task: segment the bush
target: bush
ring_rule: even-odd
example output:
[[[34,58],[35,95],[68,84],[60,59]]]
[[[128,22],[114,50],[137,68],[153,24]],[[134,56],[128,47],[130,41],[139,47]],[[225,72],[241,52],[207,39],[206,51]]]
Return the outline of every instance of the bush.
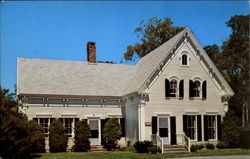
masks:
[[[215,148],[214,144],[210,143],[207,143],[206,146],[207,149],[214,149]]]
[[[86,121],[87,120],[84,120],[80,121],[76,123],[75,132],[75,138],[74,143],[75,145],[73,147],[73,151],[78,152],[85,152],[89,150],[90,148],[90,143],[89,138],[91,137],[91,133],[90,128]]]
[[[148,149],[151,154],[155,154],[159,151],[157,147],[157,146],[154,145],[154,146],[149,147]]]
[[[45,138],[44,134],[42,130],[42,128],[36,121],[32,120],[28,122],[28,128],[30,135],[29,140],[32,154],[33,153],[40,153],[45,152]]]
[[[117,146],[117,142],[121,137],[122,133],[120,124],[119,123],[117,118],[113,118],[109,119],[107,123],[106,122],[103,129],[103,133],[102,133],[104,141],[104,145],[107,150],[115,149]]]
[[[195,144],[197,145],[192,145],[190,149],[191,152],[197,152],[199,150],[203,149],[205,147],[201,144]]]
[[[244,148],[248,148],[249,150],[250,146],[250,130],[244,130],[244,128],[241,132],[240,139],[240,147]]]
[[[136,152],[141,153],[148,153],[149,151],[149,147],[153,146],[153,143],[150,141],[137,141],[134,145],[134,147],[136,151]]]
[[[49,128],[49,142],[50,152],[66,152],[67,145],[68,139],[66,135],[65,134],[65,129],[63,125],[60,121],[59,119],[54,119]]]
[[[220,142],[217,143],[216,147],[219,149],[227,148],[228,147],[226,143],[220,141]]]

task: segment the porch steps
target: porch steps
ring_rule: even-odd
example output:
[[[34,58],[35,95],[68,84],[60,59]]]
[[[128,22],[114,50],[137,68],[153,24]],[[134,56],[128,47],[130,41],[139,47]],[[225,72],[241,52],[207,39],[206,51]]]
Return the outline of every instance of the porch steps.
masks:
[[[183,145],[165,145],[163,146],[164,152],[165,153],[177,153],[184,152],[188,152],[188,149]]]
[[[102,145],[91,145],[90,150],[90,151],[95,152],[102,152],[106,151],[106,147],[105,149]]]

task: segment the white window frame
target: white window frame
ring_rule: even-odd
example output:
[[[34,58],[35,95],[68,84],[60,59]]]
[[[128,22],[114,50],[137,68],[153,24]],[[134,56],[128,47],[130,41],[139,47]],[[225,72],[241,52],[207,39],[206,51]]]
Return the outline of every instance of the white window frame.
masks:
[[[195,132],[194,136],[195,134],[194,139],[191,139],[191,137],[189,137],[191,141],[197,141],[198,130],[197,125],[198,127],[197,115],[195,114],[196,115],[190,114],[188,114],[187,117],[187,132],[188,130],[188,117],[193,116],[195,117],[195,127],[194,128]]]
[[[195,86],[195,82],[198,81],[200,85],[198,92],[199,90],[199,96],[195,96],[195,90],[196,92],[195,87],[194,87],[193,87],[194,95],[194,98],[201,98],[202,96],[202,84],[201,80],[199,80],[195,79],[194,81],[193,79],[193,85],[194,86]]]
[[[215,135],[214,133],[215,137],[214,139],[210,139],[209,137],[209,133],[208,136],[208,141],[217,141],[218,139],[218,132],[217,128],[218,130],[217,121],[217,115],[207,115],[207,120],[208,124],[207,122],[208,128],[209,131],[209,117],[214,117],[215,119],[214,123],[215,121],[215,128],[214,126]]]
[[[65,128],[66,129],[67,129],[65,123],[66,125],[65,119],[71,119],[72,120],[71,125],[71,133],[68,133],[66,132],[67,137],[72,138],[73,136],[73,131],[74,125],[75,121],[74,123],[75,119],[73,118],[61,118],[63,122],[64,123],[62,123]]]
[[[169,91],[170,89],[170,98],[178,98],[179,96],[179,80],[175,79],[177,78],[171,78],[173,79],[169,79],[169,88],[170,86]],[[171,93],[171,83],[174,79],[176,82],[176,89],[175,87],[176,92],[175,93]],[[175,94],[175,97],[172,97],[171,95],[174,94]]]

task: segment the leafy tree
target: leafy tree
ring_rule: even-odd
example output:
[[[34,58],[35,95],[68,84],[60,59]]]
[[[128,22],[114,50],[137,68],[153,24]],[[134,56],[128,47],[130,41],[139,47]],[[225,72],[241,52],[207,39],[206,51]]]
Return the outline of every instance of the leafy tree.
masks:
[[[156,48],[162,44],[167,41],[179,32],[185,28],[183,27],[178,27],[172,26],[173,23],[170,18],[160,19],[156,18],[152,18],[145,22],[143,20],[140,24],[140,26],[136,28],[134,32],[137,33],[137,37],[140,38],[140,42],[133,45],[131,45],[127,46],[127,50],[124,54],[123,60],[124,58],[127,62],[128,61],[136,60],[136,58],[140,58],[146,55]]]
[[[109,119],[107,123],[106,122],[103,129],[103,133],[104,145],[107,149],[108,150],[110,150],[116,148],[117,144],[117,142],[121,137],[122,133],[120,124],[119,123],[117,118],[113,118]]]
[[[9,93],[9,89],[3,89],[0,87],[1,96],[0,97],[1,104],[0,109],[0,146],[0,156],[4,158],[31,158],[33,153],[44,152],[44,138],[40,125],[39,125],[33,121],[28,121],[27,117],[23,114],[19,113],[17,108],[17,104],[15,100],[15,94]]]
[[[3,89],[0,87],[1,96],[0,99],[1,106],[0,109],[0,144],[0,156],[6,158],[14,158],[27,157],[31,155],[31,153],[29,147],[29,140],[27,139],[29,135],[28,126],[28,121],[26,117],[21,114],[17,112],[17,104],[15,100],[14,99],[14,94],[10,93],[8,89]]]
[[[49,128],[49,142],[50,152],[66,152],[67,145],[68,139],[65,133],[65,129],[63,125],[59,119],[54,119]]]
[[[224,119],[223,126],[223,142],[224,142],[231,146],[239,146],[240,142],[239,137],[241,133],[242,117],[242,108],[247,107],[249,108],[248,101],[250,88],[249,85],[249,74],[250,76],[249,67],[249,54],[250,50],[249,43],[249,15],[236,15],[232,16],[228,22],[226,22],[227,26],[231,28],[232,32],[228,39],[225,40],[220,48],[216,45],[208,46],[204,47],[208,54],[218,67],[219,69],[227,80],[234,91],[235,95],[230,99],[229,104],[229,110],[226,115]]]
[[[42,130],[42,128],[36,121],[32,120],[31,119],[28,123],[28,128],[30,135],[29,140],[32,154],[33,153],[40,153],[45,152],[45,136]]]
[[[89,150],[90,148],[90,143],[89,139],[91,135],[90,127],[89,126],[87,122],[85,121],[87,120],[83,120],[81,121],[80,121],[76,123],[75,132],[75,138],[74,142],[75,144],[73,148],[74,151],[79,152],[85,152]]]

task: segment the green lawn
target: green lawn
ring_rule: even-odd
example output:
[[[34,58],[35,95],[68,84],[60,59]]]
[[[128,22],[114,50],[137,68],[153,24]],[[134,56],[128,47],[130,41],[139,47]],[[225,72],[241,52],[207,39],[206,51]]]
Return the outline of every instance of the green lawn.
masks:
[[[74,152],[56,153],[45,153],[41,154],[41,157],[36,159],[138,159],[139,158],[148,159],[171,158],[180,157],[203,156],[212,156],[233,155],[250,155],[250,149],[219,149],[215,150],[203,150],[193,153],[178,153],[158,154],[142,154],[136,153],[129,151],[122,151],[102,152],[82,152],[78,153]]]

